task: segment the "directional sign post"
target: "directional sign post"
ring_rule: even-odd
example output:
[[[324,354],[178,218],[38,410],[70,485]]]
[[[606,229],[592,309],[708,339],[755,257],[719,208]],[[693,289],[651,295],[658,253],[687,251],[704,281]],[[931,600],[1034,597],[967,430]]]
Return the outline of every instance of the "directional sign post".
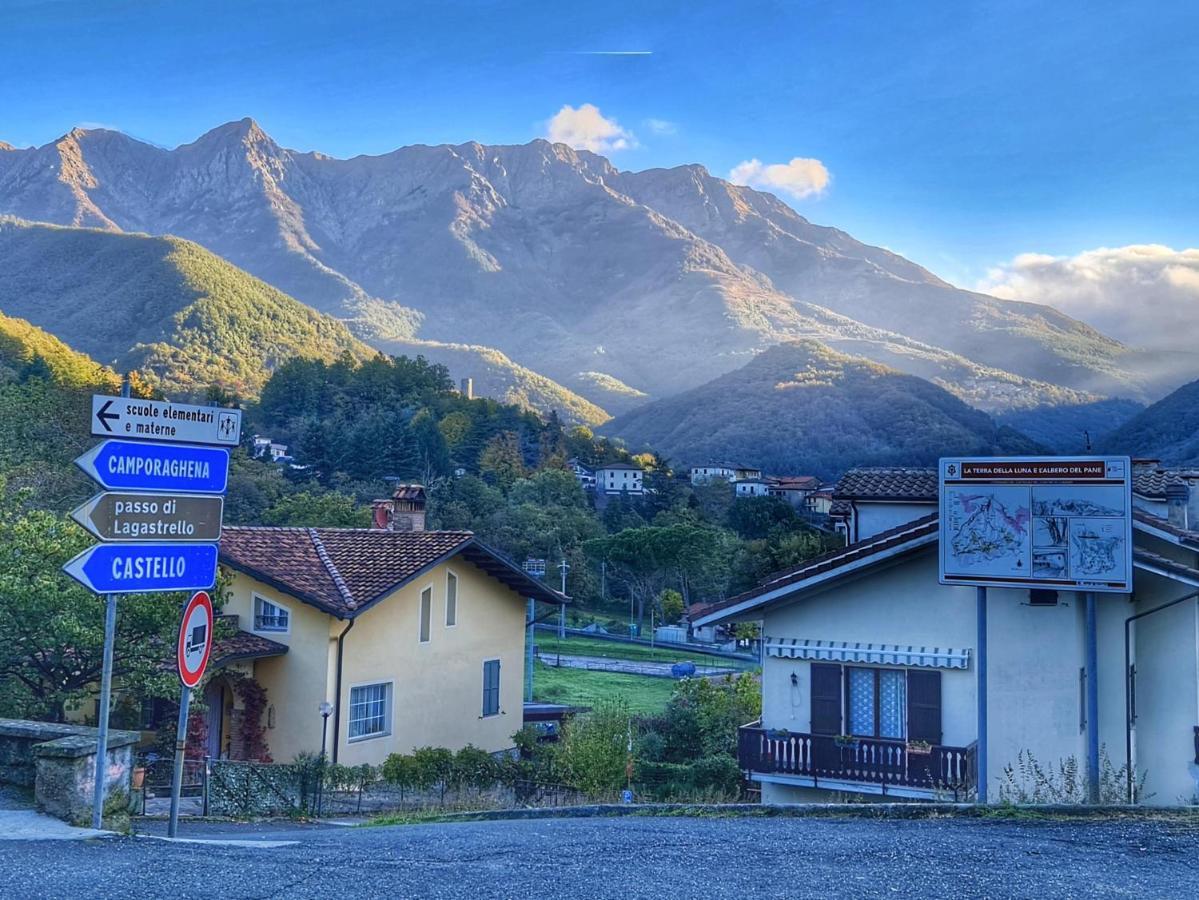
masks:
[[[124,543],[95,545],[82,552],[64,566],[64,571],[96,593],[122,594],[179,591],[184,590],[207,590],[215,585],[218,550],[217,544]]]
[[[77,459],[76,464],[106,490],[72,512],[75,520],[104,543],[91,547],[63,566],[65,572],[93,591],[106,595],[105,639],[101,688],[97,766],[93,802],[93,828],[101,828],[106,779],[98,773],[106,756],[117,595],[121,594],[199,590],[185,613],[184,628],[191,636],[186,644],[181,634],[179,649],[180,673],[184,686],[170,830],[173,836],[177,825],[178,792],[190,691],[202,675],[212,637],[212,606],[205,591],[215,585],[223,501],[229,470],[229,448],[239,444],[242,412],[229,409],[132,398],[127,378],[120,397],[93,395],[90,425],[92,434],[108,438]],[[206,617],[206,626],[188,628],[189,620]],[[191,659],[203,648],[202,660]]]
[[[156,445],[124,440],[108,440],[99,444],[76,459],[75,463],[91,478],[106,489],[221,494],[226,490],[229,465],[229,452],[223,448],[183,445]]]
[[[95,496],[72,512],[74,520],[101,540],[122,542],[133,541],[212,542],[220,539],[223,508],[223,498],[219,496],[206,496],[124,492],[104,492]]]
[[[177,643],[177,666],[182,685],[177,726],[168,836],[174,838],[177,832],[179,803],[185,755],[188,719],[192,689],[200,683],[210,657],[214,638],[214,614],[210,596],[203,590],[193,595],[184,608]]]
[[[104,395],[93,395],[91,429],[93,435],[177,443],[209,444],[228,447],[237,445],[240,438],[241,412],[237,410]]]

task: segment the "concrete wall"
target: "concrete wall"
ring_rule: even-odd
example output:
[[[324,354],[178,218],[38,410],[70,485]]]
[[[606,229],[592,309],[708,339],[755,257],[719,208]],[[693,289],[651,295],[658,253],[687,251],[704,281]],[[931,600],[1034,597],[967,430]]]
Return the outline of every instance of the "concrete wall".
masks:
[[[877,534],[929,515],[937,511],[936,504],[872,502],[854,502],[856,534],[851,534],[851,541],[864,540]]]
[[[97,729],[68,724],[20,720],[0,719],[0,782],[34,788],[36,802],[40,809],[74,824],[83,825],[90,823],[97,768]],[[105,826],[122,828],[127,824],[134,746],[140,737],[137,732],[110,730],[104,759],[99,767],[106,784]]]
[[[1199,794],[1199,769],[1194,762],[1194,727],[1199,724],[1199,604],[1192,600],[1147,616],[1133,624],[1136,708],[1137,717],[1133,734],[1134,769],[1145,776],[1145,802],[1159,806],[1193,802]],[[1164,578],[1138,572],[1135,609],[1126,610],[1128,614],[1145,612],[1191,593],[1192,589]],[[1123,721],[1121,717],[1119,743],[1111,757],[1118,766],[1125,761]],[[1122,648],[1119,662],[1123,666]]]

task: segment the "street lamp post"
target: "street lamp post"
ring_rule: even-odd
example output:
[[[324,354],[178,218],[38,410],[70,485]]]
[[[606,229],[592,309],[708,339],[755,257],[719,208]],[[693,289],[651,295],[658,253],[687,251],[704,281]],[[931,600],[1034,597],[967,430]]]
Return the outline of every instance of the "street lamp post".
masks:
[[[322,740],[318,775],[316,812],[318,819],[322,812],[323,789],[327,744],[327,724],[333,708],[331,702],[325,701],[319,705],[319,711],[322,717]]]

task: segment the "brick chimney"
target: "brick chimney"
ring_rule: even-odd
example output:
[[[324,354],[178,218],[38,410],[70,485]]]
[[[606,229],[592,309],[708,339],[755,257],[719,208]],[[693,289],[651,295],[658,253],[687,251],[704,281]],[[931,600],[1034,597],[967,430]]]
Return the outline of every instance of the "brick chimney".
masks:
[[[427,496],[424,486],[419,484],[398,484],[391,498],[375,500],[372,504],[373,528],[397,531],[425,531]]]

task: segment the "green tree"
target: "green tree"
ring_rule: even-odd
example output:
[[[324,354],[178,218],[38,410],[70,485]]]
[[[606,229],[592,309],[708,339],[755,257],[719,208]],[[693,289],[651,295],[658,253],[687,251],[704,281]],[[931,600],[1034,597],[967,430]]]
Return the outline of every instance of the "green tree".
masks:
[[[93,541],[69,519],[39,510],[22,510],[10,500],[0,510],[0,633],[6,637],[0,645],[0,715],[64,721],[67,710],[81,704],[96,686],[101,676],[104,632],[104,602],[61,572],[61,566]],[[182,598],[158,594],[124,596],[119,604],[113,662],[114,677],[128,694],[169,696],[172,678],[163,665],[170,657]]]
[[[515,481],[526,476],[526,469],[518,435],[512,431],[506,431],[494,436],[486,445],[479,459],[479,469],[481,473],[506,491]]]
[[[674,624],[679,622],[684,612],[684,600],[681,592],[671,589],[666,589],[659,595],[658,602],[662,621],[667,624]]]
[[[334,491],[315,493],[304,491],[280,499],[261,515],[262,524],[276,526],[328,527],[369,527],[371,523],[370,510],[357,504],[354,498]]]

